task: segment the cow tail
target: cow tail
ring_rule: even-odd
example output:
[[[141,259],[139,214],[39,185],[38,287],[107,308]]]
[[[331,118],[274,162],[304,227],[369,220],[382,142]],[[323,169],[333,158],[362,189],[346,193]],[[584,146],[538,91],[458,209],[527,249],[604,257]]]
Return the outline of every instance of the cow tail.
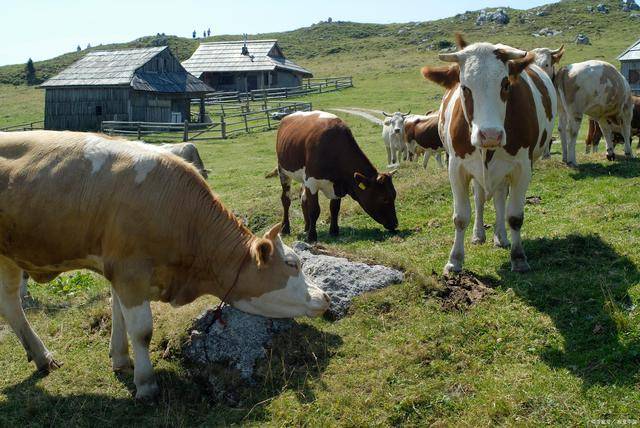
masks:
[[[278,168],[277,166],[276,168],[269,172],[265,175],[265,179],[268,179],[277,177],[279,175]]]

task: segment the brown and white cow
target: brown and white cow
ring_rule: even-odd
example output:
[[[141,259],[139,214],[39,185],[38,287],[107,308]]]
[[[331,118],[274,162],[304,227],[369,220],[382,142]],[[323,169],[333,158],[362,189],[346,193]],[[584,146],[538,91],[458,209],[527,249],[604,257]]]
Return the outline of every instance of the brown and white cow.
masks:
[[[554,83],[557,89],[559,100],[559,128],[561,137],[563,153],[563,161],[569,165],[573,166],[577,165],[576,161],[575,146],[582,119],[585,114],[598,122],[607,143],[607,159],[611,160],[615,159],[613,139],[613,133],[618,132],[623,136],[626,156],[632,158],[631,142],[631,123],[633,112],[633,105],[630,86],[626,80],[614,66],[606,62],[593,60],[569,65],[557,71]]]
[[[423,167],[427,168],[430,157],[434,155],[439,166],[443,168],[442,155],[445,151],[438,129],[439,117],[439,112],[433,112],[424,116],[418,115],[409,116],[405,121],[404,128],[405,140],[408,147],[420,146],[424,150]]]
[[[396,192],[392,182],[392,173],[379,173],[360,148],[347,124],[333,114],[319,111],[293,113],[282,120],[278,131],[276,148],[279,174],[282,187],[281,199],[284,211],[283,220],[283,233],[290,233],[289,209],[291,202],[291,184],[293,180],[303,183],[302,205],[308,241],[313,242],[317,240],[316,222],[320,214],[318,193],[322,192],[330,201],[331,222],[330,234],[336,237],[339,233],[338,216],[342,197],[349,195],[376,221],[392,232],[398,227],[395,205]]]
[[[459,52],[439,55],[441,60],[454,63],[449,67],[436,68],[426,67],[422,71],[426,78],[447,88],[440,110],[440,134],[450,156],[449,175],[454,198],[455,241],[444,272],[461,272],[464,259],[464,234],[470,220],[469,184],[473,179],[476,204],[476,217],[473,240],[477,243],[485,242],[483,214],[485,201],[493,195],[496,209],[495,243],[500,246],[509,246],[505,228],[505,206],[508,193],[509,199],[506,214],[511,231],[511,270],[522,272],[530,269],[524,252],[520,233],[524,218],[525,194],[531,179],[533,162],[541,156],[549,143],[554,122],[557,102],[553,84],[545,72],[533,63],[534,55],[503,45],[480,43],[469,45],[458,35]]]
[[[192,166],[159,148],[88,133],[33,131],[0,134],[0,313],[7,321],[40,371],[48,372],[60,366],[29,324],[21,307],[19,291],[24,271],[37,282],[48,282],[63,272],[76,269],[89,269],[106,277],[112,284],[112,329],[110,351],[114,371],[131,370],[127,337],[131,340],[135,356],[134,380],[138,398],[152,398],[158,391],[149,356],[149,345],[152,335],[151,299],[182,306],[207,293],[223,298],[228,293],[226,301],[241,310],[270,317],[317,316],[328,308],[328,296],[304,277],[297,255],[279,239],[279,224],[262,237],[255,236],[226,209]]]
[[[594,153],[598,151],[598,146],[602,137],[602,133],[597,122],[590,118],[588,133],[585,142],[585,147],[587,155],[592,149]],[[632,101],[634,106],[631,124],[631,139],[634,136],[640,136],[640,97],[632,96]],[[621,143],[624,143],[624,139],[622,135],[616,132],[613,134],[614,146]],[[640,139],[637,147],[640,148]]]
[[[175,144],[161,144],[160,147],[180,157],[193,165],[206,180],[211,170],[205,168],[204,164],[196,147],[193,143],[179,143]]]

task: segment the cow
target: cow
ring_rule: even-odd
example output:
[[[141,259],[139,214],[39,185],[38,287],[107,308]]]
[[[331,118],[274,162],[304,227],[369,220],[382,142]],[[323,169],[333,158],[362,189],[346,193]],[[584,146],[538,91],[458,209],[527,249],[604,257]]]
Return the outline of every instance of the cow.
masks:
[[[276,147],[279,176],[282,188],[281,200],[284,211],[282,225],[284,234],[290,234],[289,208],[291,203],[291,184],[293,180],[303,184],[301,199],[305,223],[305,231],[309,242],[317,241],[316,223],[320,213],[318,193],[322,192],[330,201],[331,222],[329,231],[332,236],[339,236],[338,216],[342,198],[348,195],[358,202],[367,214],[390,231],[396,230],[398,226],[395,205],[396,192],[392,180],[393,173],[379,173],[360,148],[347,124],[335,115],[320,111],[294,113],[284,118],[278,130]]]
[[[404,114],[400,112],[396,112],[392,115],[382,112],[386,119],[384,120],[382,134],[383,140],[385,144],[389,166],[398,165],[403,160],[409,160],[409,151],[404,138],[404,125],[405,119],[411,112],[409,111],[408,113]]]
[[[576,166],[575,146],[582,119],[585,114],[598,122],[607,143],[607,160],[615,160],[613,133],[618,131],[623,137],[626,157],[633,157],[631,146],[631,124],[633,112],[633,104],[630,87],[627,81],[613,65],[602,61],[591,60],[579,63],[571,64],[562,68],[556,73],[555,82],[559,99],[559,124],[563,153],[563,161],[571,166]]]
[[[102,275],[111,282],[112,326],[110,352],[114,372],[133,369],[137,399],[151,399],[159,392],[149,355],[149,346],[153,331],[150,301],[157,300],[177,306],[188,304],[200,296],[210,294],[245,312],[271,317],[318,316],[328,308],[329,297],[302,274],[299,257],[279,239],[280,225],[276,225],[262,237],[254,235],[221,203],[195,168],[159,147],[110,138],[99,134],[49,131],[34,131],[0,134],[0,315],[6,319],[39,371],[47,373],[60,366],[29,324],[21,307],[19,290],[24,271],[36,282],[47,283],[66,270],[87,269]],[[129,357],[127,333],[134,349],[135,367]]]
[[[430,113],[424,116],[418,115],[409,116],[405,121],[404,131],[406,144],[410,149],[416,145],[420,146],[424,151],[423,166],[426,170],[431,155],[435,155],[435,159],[440,167],[443,168],[442,155],[444,148],[439,133],[438,127],[439,119],[439,115],[436,111],[435,113]]]
[[[509,245],[505,227],[505,203],[509,194],[506,216],[511,232],[511,269],[517,272],[527,272],[530,268],[522,245],[521,230],[524,219],[525,195],[531,179],[533,162],[541,156],[549,143],[557,109],[557,100],[552,81],[544,71],[534,63],[534,54],[500,44],[478,43],[469,45],[460,34],[456,36],[459,52],[439,54],[440,59],[454,64],[448,67],[425,67],[422,71],[425,78],[447,88],[439,113],[439,128],[441,137],[449,155],[449,176],[454,199],[454,212],[455,240],[449,259],[444,269],[445,273],[461,272],[464,260],[464,235],[470,220],[469,184],[473,180],[476,214],[473,237],[473,243],[483,243],[485,238],[483,214],[485,201],[493,195],[496,211],[496,224],[494,230],[494,244],[505,247]]]
[[[208,174],[212,171],[205,168],[196,146],[191,143],[179,143],[175,144],[161,144],[160,147],[180,157],[193,165],[204,178],[208,180]]]
[[[593,149],[594,153],[598,151],[598,147],[600,140],[602,137],[602,133],[596,121],[589,119],[589,127],[587,137],[585,141],[586,151],[587,155]],[[631,124],[631,137],[636,136],[640,137],[640,97],[634,96],[632,94],[633,112]],[[614,145],[624,143],[624,139],[622,135],[617,132],[613,134],[613,139]],[[640,138],[639,140],[637,148],[640,148]]]

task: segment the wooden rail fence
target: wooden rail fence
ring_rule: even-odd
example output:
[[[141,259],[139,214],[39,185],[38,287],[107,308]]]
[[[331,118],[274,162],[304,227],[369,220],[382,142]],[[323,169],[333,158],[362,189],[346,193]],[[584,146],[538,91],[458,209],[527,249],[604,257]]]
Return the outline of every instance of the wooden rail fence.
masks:
[[[44,121],[35,121],[37,122],[32,122],[0,128],[0,131],[3,132],[22,131],[44,129]]]

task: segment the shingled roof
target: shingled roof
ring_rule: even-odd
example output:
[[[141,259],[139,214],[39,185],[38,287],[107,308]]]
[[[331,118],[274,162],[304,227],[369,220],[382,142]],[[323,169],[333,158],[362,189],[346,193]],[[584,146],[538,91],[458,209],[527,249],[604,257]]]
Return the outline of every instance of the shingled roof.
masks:
[[[55,76],[43,83],[40,87],[47,88],[101,86],[130,86],[136,90],[166,93],[187,92],[208,92],[213,91],[210,87],[183,69],[183,72],[170,72],[150,73],[137,71],[153,58],[168,48],[168,46],[114,51],[101,51],[91,52]]]
[[[190,58],[181,64],[194,76],[199,77],[205,72],[213,72],[217,73],[232,72],[271,71],[278,69],[286,70],[302,74],[306,77],[314,76],[310,71],[286,59],[276,40],[255,40],[246,42],[248,50],[248,55],[242,55],[242,49],[245,42],[241,41],[202,43]]]
[[[618,60],[623,61],[640,60],[640,40],[638,40],[618,57]]]

